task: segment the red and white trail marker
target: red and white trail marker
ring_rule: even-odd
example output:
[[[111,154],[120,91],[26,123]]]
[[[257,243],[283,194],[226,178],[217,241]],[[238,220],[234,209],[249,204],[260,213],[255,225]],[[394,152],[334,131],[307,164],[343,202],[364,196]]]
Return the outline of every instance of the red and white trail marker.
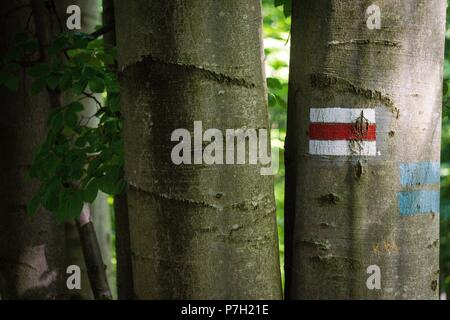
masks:
[[[309,143],[309,153],[313,155],[352,156],[376,156],[377,152],[376,147],[376,130],[375,109],[347,108],[310,108]]]

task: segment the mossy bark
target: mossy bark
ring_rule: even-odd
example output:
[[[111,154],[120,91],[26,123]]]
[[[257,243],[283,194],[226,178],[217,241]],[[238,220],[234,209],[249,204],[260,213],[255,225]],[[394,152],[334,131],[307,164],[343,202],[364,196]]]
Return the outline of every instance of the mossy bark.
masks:
[[[414,185],[406,187],[402,185],[400,168],[402,164],[439,162],[445,10],[446,1],[380,1],[376,3],[381,9],[381,29],[369,29],[366,25],[366,9],[373,3],[366,1],[333,1],[294,1],[293,8],[291,76],[290,81],[289,114],[296,118],[288,126],[288,151],[291,163],[287,168],[287,175],[295,175],[295,210],[287,213],[290,217],[295,216],[295,226],[291,235],[292,241],[286,251],[293,253],[288,297],[297,299],[437,299],[439,291],[437,285],[439,274],[439,212],[428,212],[406,216],[401,215],[400,193],[419,189],[439,191],[438,181],[426,186]],[[377,156],[328,156],[309,155],[309,109],[322,107],[371,108],[376,110]],[[367,269],[370,265],[378,265],[381,271],[381,289],[369,290],[366,284],[368,278]]]
[[[260,165],[174,165],[171,160],[171,133],[178,128],[187,128],[192,134],[194,121],[202,121],[203,128],[232,129],[243,128],[268,129],[268,117],[261,37],[261,6],[258,0],[232,1],[200,0],[185,1],[116,1],[116,28],[119,53],[119,66],[124,119],[125,157],[125,173],[128,186],[128,197],[135,292],[138,299],[164,298],[169,299],[277,299],[281,296],[273,185],[273,177],[260,176]]]

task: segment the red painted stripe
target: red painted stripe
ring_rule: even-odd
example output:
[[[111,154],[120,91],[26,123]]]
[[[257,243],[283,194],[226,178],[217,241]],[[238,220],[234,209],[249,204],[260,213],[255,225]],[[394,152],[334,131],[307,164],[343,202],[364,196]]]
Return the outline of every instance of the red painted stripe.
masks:
[[[310,123],[309,130],[309,136],[311,140],[357,140],[376,141],[376,124],[367,124],[367,130],[361,134],[358,131],[355,123]]]

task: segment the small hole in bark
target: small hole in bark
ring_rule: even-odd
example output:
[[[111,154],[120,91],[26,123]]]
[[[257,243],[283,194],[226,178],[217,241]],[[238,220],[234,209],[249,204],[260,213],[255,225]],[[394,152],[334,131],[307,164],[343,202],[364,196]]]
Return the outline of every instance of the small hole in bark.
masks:
[[[431,283],[431,289],[434,291],[436,291],[437,287],[437,280],[433,280]]]

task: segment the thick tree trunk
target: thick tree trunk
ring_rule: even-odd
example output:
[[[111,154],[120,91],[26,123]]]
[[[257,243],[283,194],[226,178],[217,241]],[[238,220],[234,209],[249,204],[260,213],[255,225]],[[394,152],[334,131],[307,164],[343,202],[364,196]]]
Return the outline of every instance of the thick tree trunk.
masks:
[[[289,148],[298,149],[290,154],[296,155],[296,208],[293,253],[292,281],[290,285],[290,297],[296,299],[366,298],[373,299],[434,299],[438,297],[439,257],[439,171],[442,71],[446,1],[377,1],[381,14],[381,29],[369,29],[366,24],[366,10],[372,2],[364,1],[304,1],[293,1],[291,79],[289,110],[294,109],[296,129],[295,137],[289,135]],[[370,290],[373,278],[369,279],[368,266],[379,266],[381,273],[381,289]]]
[[[258,0],[232,1],[201,0],[185,1],[134,1],[116,1],[116,25],[124,118],[125,156],[125,174],[129,187],[128,198],[134,283],[136,298],[199,299],[279,299],[281,295],[273,187],[273,177],[260,176],[260,165],[174,165],[171,160],[171,149],[177,143],[171,142],[171,133],[178,128],[186,128],[192,132],[194,121],[202,121],[204,130],[214,128],[221,130],[243,128],[268,129],[268,117],[264,74],[262,66],[261,23],[261,8]]]
[[[64,245],[64,224],[57,222],[53,214],[40,209],[33,218],[26,213],[26,206],[37,190],[37,182],[29,180],[27,175],[37,148],[45,138],[47,118],[50,106],[47,94],[29,97],[30,81],[22,70],[20,76],[22,81],[18,92],[11,92],[1,86],[0,95],[2,103],[2,115],[0,119],[0,150],[4,152],[0,160],[0,255],[1,295],[3,299],[51,299],[62,298],[65,292]],[[28,1],[2,1],[0,5],[0,35],[2,51],[11,48],[15,34],[24,31],[31,13]],[[29,27],[34,28],[32,19]]]

